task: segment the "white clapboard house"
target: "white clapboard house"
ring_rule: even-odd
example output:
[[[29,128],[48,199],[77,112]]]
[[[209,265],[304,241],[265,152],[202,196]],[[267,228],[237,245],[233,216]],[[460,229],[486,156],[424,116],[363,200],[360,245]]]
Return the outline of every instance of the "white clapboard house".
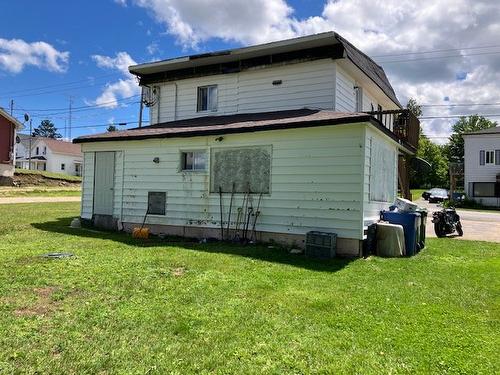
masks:
[[[229,236],[242,221],[255,230],[256,240],[281,242],[303,246],[306,232],[314,230],[337,233],[339,254],[359,255],[368,224],[378,220],[380,209],[387,208],[398,194],[398,180],[404,195],[409,193],[403,156],[414,154],[418,145],[419,121],[401,106],[382,68],[336,33],[329,32],[299,38],[225,51],[188,56],[133,66],[128,69],[138,77],[145,94],[143,103],[150,108],[150,125],[128,130],[79,137],[74,141],[83,145],[84,168],[81,217],[128,231],[141,223],[149,206],[146,224],[152,232],[195,237],[221,237],[220,220],[226,233],[231,197],[234,190]],[[249,205],[253,208],[250,219],[238,220],[238,207],[247,215]]]
[[[464,186],[466,191],[467,197],[487,206],[500,207],[500,126],[463,134],[464,142]]]
[[[53,172],[77,176],[81,176],[82,172],[83,157],[80,145],[70,142],[62,140],[43,137],[33,137],[28,134],[19,134],[20,142],[16,149],[16,168]],[[31,155],[29,151],[31,146]]]

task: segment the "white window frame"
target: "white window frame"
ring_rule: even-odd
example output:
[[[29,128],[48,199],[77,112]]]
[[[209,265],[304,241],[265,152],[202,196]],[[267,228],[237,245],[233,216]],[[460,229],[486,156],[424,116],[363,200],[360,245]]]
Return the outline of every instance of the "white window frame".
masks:
[[[355,86],[355,91],[356,109],[355,107],[356,112],[363,112],[363,88],[360,86]]]
[[[182,172],[206,172],[207,170],[209,160],[208,159],[208,151],[205,149],[200,149],[196,150],[181,150],[180,155],[180,166],[179,170]],[[193,154],[192,159],[193,157],[192,168],[186,168],[186,158],[187,154]],[[203,168],[197,168],[197,157],[201,157],[202,154],[205,162]]]
[[[197,112],[216,112],[218,105],[218,85],[206,85],[204,86],[199,86],[197,89]],[[203,105],[201,102],[201,93],[204,89],[207,91],[206,95],[207,101],[206,105],[206,109],[202,109]]]
[[[485,150],[485,165],[495,165],[495,150]],[[492,157],[488,158],[488,156],[489,155]],[[489,158],[489,162],[488,160]]]

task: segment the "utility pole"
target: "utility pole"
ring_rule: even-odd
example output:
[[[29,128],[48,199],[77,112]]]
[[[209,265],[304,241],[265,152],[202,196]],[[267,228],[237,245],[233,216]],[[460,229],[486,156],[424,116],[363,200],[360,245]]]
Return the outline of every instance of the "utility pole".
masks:
[[[14,101],[12,98],[10,101],[10,114],[12,117],[13,113]]]
[[[31,170],[31,166],[32,148],[32,121],[30,118],[30,124],[29,141],[29,162],[28,169]]]
[[[69,98],[69,110],[68,127],[68,133],[67,137],[70,142],[71,140],[71,136],[72,118],[72,110],[73,98],[71,95]]]

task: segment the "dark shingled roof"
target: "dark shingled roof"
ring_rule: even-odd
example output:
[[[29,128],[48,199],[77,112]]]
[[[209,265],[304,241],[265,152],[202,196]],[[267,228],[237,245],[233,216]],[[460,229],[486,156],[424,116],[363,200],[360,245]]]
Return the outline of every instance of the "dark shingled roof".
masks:
[[[208,135],[219,135],[260,131],[287,129],[366,122],[372,122],[389,135],[394,136],[391,132],[385,128],[371,116],[365,113],[348,113],[323,110],[302,109],[294,110],[267,112],[202,117],[168,122],[132,129],[82,136],[72,142],[77,143],[108,141],[115,141],[136,140],[154,138],[167,138],[190,137]]]
[[[336,38],[343,46],[345,50],[347,58],[369,77],[394,103],[402,107],[396,96],[395,92],[390,83],[382,67],[375,63],[372,59],[352,45],[351,43],[336,33],[335,34]]]
[[[497,127],[493,127],[485,129],[484,129],[477,131],[465,133],[462,135],[472,135],[491,134],[500,134],[500,126],[495,126]]]
[[[243,66],[255,64],[268,64],[272,61],[283,61],[297,59],[297,61],[304,61],[308,59],[329,58],[346,58],[362,71],[397,105],[402,108],[390,83],[382,67],[336,32],[325,32],[296,38],[229,50],[218,51],[195,55],[185,56],[149,63],[141,64],[129,67],[129,71],[141,78],[141,84],[148,84],[156,82],[216,74],[232,73],[242,71],[242,67],[234,64],[238,62],[246,62]],[[266,56],[273,56],[269,61],[262,58]],[[284,53],[284,45],[288,46]],[[217,65],[217,68],[209,68]]]

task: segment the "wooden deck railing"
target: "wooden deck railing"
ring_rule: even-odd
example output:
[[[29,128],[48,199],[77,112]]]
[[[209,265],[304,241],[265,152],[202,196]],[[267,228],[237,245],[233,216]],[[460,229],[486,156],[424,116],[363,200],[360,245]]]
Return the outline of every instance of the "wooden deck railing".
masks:
[[[418,148],[418,144],[420,127],[420,123],[417,117],[410,111],[406,109],[400,110],[388,110],[368,112],[370,114],[382,123],[382,125],[395,134],[398,139],[415,150]]]

